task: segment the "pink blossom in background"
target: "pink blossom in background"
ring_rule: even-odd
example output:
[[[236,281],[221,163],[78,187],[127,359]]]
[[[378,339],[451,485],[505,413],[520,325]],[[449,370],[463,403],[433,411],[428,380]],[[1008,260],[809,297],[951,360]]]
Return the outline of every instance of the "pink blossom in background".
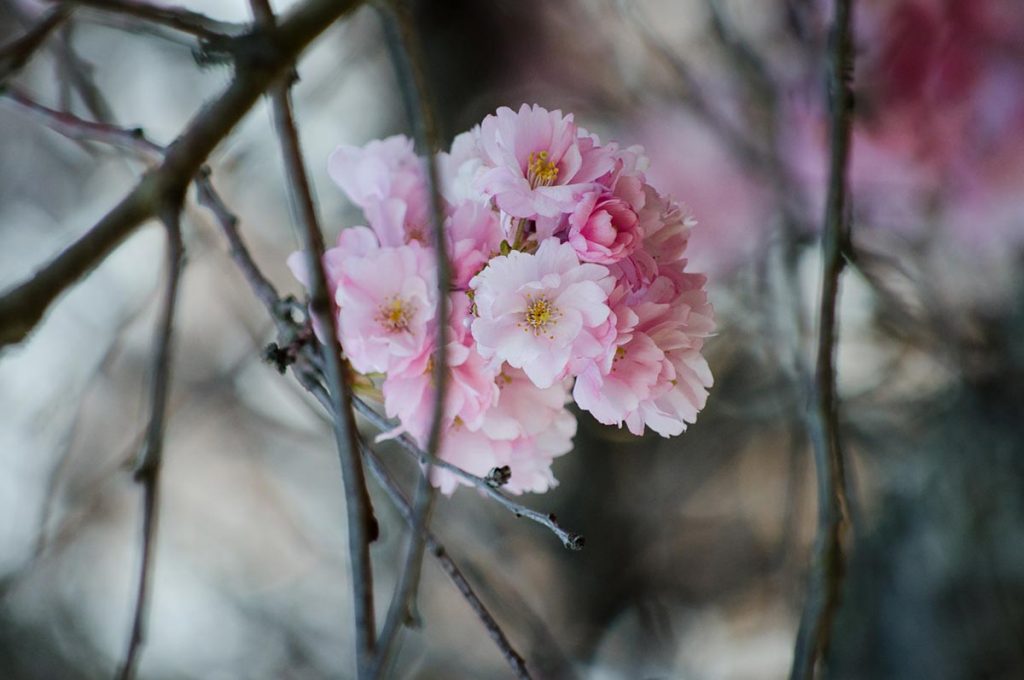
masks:
[[[479,147],[480,125],[455,137],[449,152],[442,151],[438,155],[438,167],[441,180],[441,194],[449,204],[461,204],[467,202],[487,203],[489,199],[475,188],[477,178],[483,170],[483,156]]]
[[[860,107],[853,131],[850,176],[859,235],[894,235],[910,240],[944,238],[958,230],[962,242],[981,245],[993,240],[1011,245],[1024,237],[1024,211],[1019,212],[1018,230],[995,227],[982,211],[971,215],[970,206],[980,207],[989,201],[1005,204],[998,194],[1019,195],[1024,187],[1024,69],[1012,51],[1024,42],[1024,16],[1014,2],[990,0],[962,3],[933,0],[902,0],[898,2],[866,4],[858,16],[858,33],[864,56],[856,72]],[[786,161],[810,199],[810,216],[820,223],[827,177],[827,118],[816,95],[789,97],[780,127]],[[938,228],[955,216],[959,227]],[[986,195],[980,202],[973,196],[978,191]]]
[[[632,128],[650,155],[650,166],[646,173],[649,182],[661,195],[684,199],[689,211],[701,217],[702,227],[688,236],[687,257],[697,270],[726,274],[748,262],[762,252],[774,226],[774,199],[770,188],[737,159],[713,133],[689,115],[676,109],[657,108],[646,112]]]
[[[504,108],[456,138],[450,151],[438,155],[445,234],[452,268],[442,439],[439,454],[443,460],[481,477],[500,465],[510,467],[509,493],[544,492],[557,484],[551,464],[571,449],[578,422],[567,406],[571,394],[602,423],[627,426],[638,435],[647,427],[665,436],[681,433],[704,405],[712,379],[700,351],[714,324],[702,276],[689,273],[687,258],[694,219],[646,182],[647,159],[640,147],[619,147],[575,126],[572,116],[526,104],[517,112]],[[365,213],[369,226],[343,229],[336,246],[323,255],[328,281],[338,306],[339,341],[350,364],[379,387],[385,413],[399,424],[383,438],[405,433],[425,447],[433,417],[437,318],[436,257],[424,234],[427,227],[425,165],[405,137],[393,137],[361,147],[341,147],[330,156],[329,175]],[[466,482],[450,471],[435,469],[431,480],[447,495]],[[298,253],[288,261],[299,281],[308,281]]]

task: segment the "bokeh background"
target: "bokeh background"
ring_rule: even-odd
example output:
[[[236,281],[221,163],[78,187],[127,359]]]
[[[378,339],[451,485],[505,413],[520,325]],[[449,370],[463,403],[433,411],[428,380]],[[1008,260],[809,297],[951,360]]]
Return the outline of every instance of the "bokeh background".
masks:
[[[748,679],[785,677],[789,669],[815,529],[815,477],[804,424],[820,274],[818,248],[828,153],[824,79],[829,5],[815,0],[492,0],[417,4],[433,95],[449,138],[500,106],[536,103],[573,112],[581,124],[607,138],[646,145],[652,184],[690,206],[700,222],[691,239],[691,267],[706,272],[721,327],[706,349],[717,382],[699,422],[678,439],[634,438],[581,416],[575,451],[554,464],[560,487],[525,501],[587,536],[585,551],[567,552],[552,536],[465,488],[441,503],[433,526],[538,677]],[[853,242],[840,297],[839,389],[851,498],[850,558],[827,671],[835,678],[1020,678],[1024,667],[1024,10],[1018,0],[857,0],[855,110],[851,169]],[[340,475],[328,427],[300,388],[259,360],[273,327],[231,262],[213,217],[192,202],[186,213],[187,261],[179,319],[149,637],[140,669],[142,678],[348,678],[352,635]],[[0,678],[110,678],[126,646],[139,553],[140,493],[128,470],[145,428],[147,372],[163,272],[161,229],[143,228],[57,304],[29,341],[0,355]],[[99,145],[71,143],[0,98],[0,288],[19,282],[94,222],[131,187],[142,166]],[[61,86],[59,45],[70,44],[87,60],[116,120],[168,143],[231,76],[227,67],[196,64],[190,40],[150,34],[101,13],[84,11],[14,81],[41,102],[89,116],[87,105]],[[361,219],[325,175],[331,150],[408,129],[376,12],[365,7],[326,34],[300,64],[295,106],[328,237]],[[214,154],[214,179],[266,272],[284,291],[301,292],[283,264],[296,242],[268,110],[261,104]],[[419,606],[423,627],[404,634],[396,678],[501,678],[510,672],[460,596],[428,559]],[[378,604],[387,605],[405,538],[401,520],[374,486],[383,535],[373,547]],[[45,3],[0,1],[0,45],[30,26]],[[194,0],[186,5],[226,20],[249,20],[242,0]],[[408,484],[416,472],[399,452],[382,447],[385,462]]]

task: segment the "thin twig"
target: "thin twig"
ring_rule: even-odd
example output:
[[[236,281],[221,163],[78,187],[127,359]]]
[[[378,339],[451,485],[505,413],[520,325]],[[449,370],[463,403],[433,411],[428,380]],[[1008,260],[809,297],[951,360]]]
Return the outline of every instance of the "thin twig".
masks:
[[[47,44],[48,49],[55,54],[66,82],[62,82],[62,96],[67,90],[66,85],[70,85],[79,95],[91,115],[101,122],[113,122],[113,117],[110,108],[91,78],[92,65],[78,56],[71,45],[71,31],[72,21],[68,19],[62,23],[57,40]],[[28,25],[30,19],[25,9],[16,4],[9,3],[8,11],[13,12],[20,24]],[[4,78],[0,78],[1,84]]]
[[[528,680],[531,676],[522,657],[512,646],[505,633],[476,593],[462,572],[435,536],[429,530],[426,534],[426,545],[428,550],[437,560],[442,569],[462,595],[483,625],[488,635],[494,642],[517,678]],[[390,477],[376,453],[361,441],[361,451],[369,469],[392,501],[401,516],[411,529],[414,524],[413,511],[407,498],[403,495],[396,482]]]
[[[291,203],[299,223],[309,280],[311,312],[323,335],[327,386],[331,397],[331,414],[342,473],[347,512],[348,540],[354,607],[357,677],[367,677],[373,663],[376,630],[374,617],[372,568],[369,547],[377,532],[357,442],[358,435],[351,403],[351,393],[341,358],[335,322],[336,310],[323,265],[324,244],[311,187],[308,179],[290,97],[290,82],[282,80],[271,87],[272,110],[290,189]],[[273,28],[274,16],[268,2],[253,0],[252,7],[258,23],[265,29]]]
[[[294,328],[294,323],[291,316],[291,305],[286,301],[281,299],[275,287],[258,267],[240,235],[237,216],[229,209],[215,189],[208,168],[203,168],[195,181],[198,203],[211,211],[220,224],[229,244],[229,253],[257,297],[270,311],[279,331]]]
[[[71,33],[69,29],[61,35],[54,46],[54,50],[59,60],[63,63],[71,85],[78,94],[90,115],[100,122],[114,123],[115,119],[114,113],[110,105],[93,79],[94,65],[81,57],[73,47]],[[66,27],[70,29],[73,24],[69,21]]]
[[[38,103],[30,97],[21,89],[14,86],[7,86],[0,96],[0,101],[6,100],[19,110],[31,115],[51,129],[68,138],[79,141],[94,141],[131,151],[143,159],[152,162],[162,160],[164,153],[163,147],[149,140],[140,128],[128,129],[108,124],[89,121],[67,112],[53,109]]]
[[[566,530],[560,526],[555,515],[542,513],[520,504],[499,489],[488,479],[473,474],[442,459],[432,457],[424,451],[406,434],[393,439],[402,449],[411,455],[421,466],[431,465],[448,471],[465,480],[490,497],[518,517],[527,518],[545,527],[557,536],[566,548],[573,550],[583,549],[585,542],[584,537],[574,532]],[[395,426],[358,397],[354,397],[353,403],[357,411],[367,419],[374,427],[383,432],[393,430]]]
[[[166,229],[168,242],[168,279],[153,362],[153,374],[151,382],[151,415],[144,443],[139,452],[135,468],[135,480],[142,485],[143,499],[142,550],[137,593],[129,642],[124,661],[118,674],[119,680],[130,680],[134,677],[140,653],[146,638],[146,625],[151,586],[158,518],[158,490],[164,441],[165,419],[170,382],[173,324],[183,261],[183,245],[180,228],[181,197],[171,200],[161,214]]]
[[[308,45],[337,19],[360,3],[355,0],[306,0],[283,19],[276,29],[246,36],[265,57],[259,62],[242,62],[237,65],[235,77],[224,93],[203,108],[193,119],[183,134],[169,147],[161,165],[144,176],[132,191],[80,239],[69,246],[27,280],[0,297],[0,347],[23,340],[41,319],[55,299],[92,269],[141,224],[154,217],[164,196],[179,190],[192,180],[211,152],[258,100],[259,96],[287,70]]]
[[[448,294],[450,287],[450,273],[443,230],[443,216],[436,156],[440,148],[436,117],[422,66],[422,52],[412,17],[407,6],[400,0],[381,8],[385,36],[398,79],[403,98],[419,149],[426,157],[431,203],[431,217],[437,276],[436,341],[433,371],[434,399],[431,425],[426,448],[432,459],[438,458],[441,446],[447,375]],[[413,523],[408,551],[378,643],[378,651],[372,677],[379,678],[388,672],[402,626],[414,618],[413,611],[420,578],[427,531],[436,499],[436,490],[431,482],[433,470],[429,459],[417,485],[413,513]]]
[[[847,235],[850,210],[847,173],[853,108],[852,80],[853,62],[851,17],[853,0],[836,0],[830,49],[829,96],[831,112],[831,160],[823,239],[823,271],[816,371],[814,390],[814,414],[810,421],[818,484],[819,523],[809,591],[796,643],[791,680],[812,679],[817,664],[827,658],[833,621],[838,610],[844,567],[843,535],[846,525],[844,495],[845,488],[844,467],[839,431],[835,359],[838,335],[837,316],[839,284],[844,262],[842,251]]]
[[[12,42],[0,47],[0,87],[12,75],[19,71],[39,49],[54,30],[63,24],[70,14],[69,10],[63,7],[59,7],[54,9],[22,36]]]
[[[214,19],[203,14],[180,7],[151,4],[137,0],[65,0],[64,4],[77,5],[155,23],[190,35],[209,40],[215,40],[244,33],[246,26]]]

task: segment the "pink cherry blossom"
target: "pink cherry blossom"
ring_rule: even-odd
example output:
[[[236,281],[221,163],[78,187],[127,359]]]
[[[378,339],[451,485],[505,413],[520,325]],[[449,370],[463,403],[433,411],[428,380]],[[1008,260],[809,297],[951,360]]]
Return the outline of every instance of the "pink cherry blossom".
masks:
[[[449,256],[453,271],[452,282],[454,287],[463,290],[467,288],[470,280],[481,270],[490,258],[497,254],[504,235],[499,216],[489,207],[483,204],[472,202],[464,202],[457,206],[445,223],[445,233],[448,238]]]
[[[622,187],[619,193],[599,190],[584,193],[578,205],[568,217],[569,227],[566,238],[582,261],[604,264],[611,264],[629,255],[639,244],[643,236],[637,211],[643,205],[644,197],[640,181],[634,177],[623,177],[616,185]]]
[[[601,160],[603,154],[594,154],[586,160],[583,152],[598,148],[591,142],[582,145],[572,115],[563,116],[560,110],[550,111],[536,105],[531,107],[524,104],[517,113],[506,107],[499,108],[495,114],[486,117],[480,127],[478,143],[485,169],[478,177],[476,185],[485,195],[492,196],[503,211],[516,218],[551,217],[572,211],[580,194],[590,188],[590,183],[610,169]]]
[[[329,294],[334,298],[341,281],[344,262],[348,259],[361,257],[379,248],[377,238],[371,230],[362,226],[343,229],[339,234],[336,247],[328,249],[322,257]],[[309,281],[305,253],[296,250],[287,259],[287,265],[296,279],[308,289]],[[323,342],[324,336],[315,316],[312,320],[314,330],[318,338]]]
[[[544,389],[534,385],[522,371],[505,367],[496,379],[499,392],[497,403],[486,413],[481,430],[495,441],[509,442],[508,457],[501,461],[510,467],[512,475],[506,489],[512,493],[543,492],[557,484],[550,469],[553,459],[570,451],[576,430],[576,418],[565,406],[569,397],[567,388],[560,381]]]
[[[573,390],[573,397],[580,408],[589,411],[601,424],[620,425],[630,413],[638,409],[642,400],[649,398],[667,360],[662,350],[644,333],[635,330],[639,320],[637,313],[629,306],[628,285],[619,285],[611,295],[612,315],[616,328],[616,337],[613,349],[602,358],[585,363],[578,375]]]
[[[385,414],[399,422],[382,439],[405,433],[424,447],[432,424],[436,391],[434,369],[438,323],[445,323],[448,333],[440,458],[479,477],[502,465],[510,468],[509,493],[543,492],[558,484],[552,469],[554,459],[571,451],[578,421],[567,405],[570,397],[602,423],[625,426],[638,435],[647,427],[667,437],[682,432],[703,407],[713,378],[700,351],[715,327],[702,276],[688,271],[690,233],[695,221],[673,201],[646,183],[647,158],[642,148],[606,144],[562,113],[524,105],[517,113],[504,107],[453,142],[450,152],[438,154],[445,236],[452,269],[448,319],[437,319],[436,257],[425,236],[429,204],[424,164],[406,137],[393,137],[358,148],[341,146],[330,158],[330,175],[364,213],[370,226],[345,229],[323,257],[327,283],[338,307],[338,339],[353,368],[380,388]],[[468,481],[449,470],[433,468],[430,481],[448,496]],[[309,281],[303,260],[295,253],[288,262],[299,281]]]
[[[340,146],[329,156],[328,173],[354,204],[362,209],[369,223],[384,246],[398,246],[415,239],[425,243],[429,222],[429,193],[427,188],[424,161],[415,155],[412,141],[404,136],[398,135],[381,140],[373,140],[363,147]]]
[[[382,372],[412,361],[421,354],[429,338],[428,327],[436,309],[437,289],[433,258],[429,250],[414,244],[374,250],[361,257],[350,257],[341,262],[341,279],[336,292],[336,301],[339,307],[339,329],[342,345],[354,368],[361,373]]]
[[[693,216],[676,202],[658,193],[653,187],[644,186],[645,202],[640,215],[640,222],[644,233],[643,248],[657,264],[680,262],[684,259],[691,231],[697,224]]]
[[[470,336],[461,320],[468,312],[468,301],[463,293],[453,296],[446,358],[447,376],[443,426],[448,427],[457,423],[473,431],[480,428],[489,409],[497,402],[499,391],[495,381],[497,369],[490,366],[477,352]],[[425,441],[432,420],[435,388],[434,384],[433,359],[436,346],[436,336],[432,328],[421,352],[410,361],[389,371],[382,386],[386,415],[399,418],[403,430],[409,432],[420,441]]]
[[[533,436],[519,438],[512,441],[508,456],[503,462],[512,470],[509,482],[504,488],[511,493],[518,494],[526,492],[542,493],[558,485],[551,468],[554,458],[572,451],[572,439],[577,429],[577,421],[572,413],[563,408],[552,421],[549,427]]]
[[[596,333],[609,316],[607,299],[614,282],[605,266],[588,263],[580,263],[572,247],[553,238],[541,243],[536,253],[515,252],[492,259],[486,268],[471,281],[477,313],[471,330],[482,356],[523,369],[537,387],[548,387],[565,375],[571,359],[600,353],[602,345]]]
[[[436,158],[441,182],[441,191],[445,200],[452,204],[458,204],[466,202],[487,202],[487,197],[477,190],[475,185],[478,178],[485,170],[480,144],[480,125],[458,135],[453,140],[450,152],[440,152]]]
[[[504,490],[514,494],[529,492],[541,493],[557,485],[551,466],[554,459],[571,451],[577,425],[575,416],[564,407],[569,394],[561,382],[545,389],[538,388],[520,371],[506,367],[492,384],[499,392],[498,401],[487,413],[482,428],[476,429],[460,420],[446,431],[441,450],[442,459],[478,476],[484,476],[496,467],[507,465],[511,471],[510,479]],[[448,496],[461,484],[469,484],[466,480],[442,468],[435,468],[431,481]]]
[[[636,410],[626,414],[625,422],[631,433],[642,434],[645,425],[665,437],[678,435],[696,420],[698,412],[704,407],[713,379],[707,363],[701,353],[704,339],[714,331],[714,315],[703,288],[704,276],[677,273],[660,276],[646,292],[646,299],[635,307],[639,320],[635,332],[646,335],[665,355],[658,378],[648,398],[641,400]]]
[[[491,438],[510,441],[524,437],[532,437],[547,431],[565,410],[569,395],[563,382],[557,382],[546,388],[538,388],[523,371],[506,366],[496,377],[497,399],[494,405],[487,413],[481,427]]]

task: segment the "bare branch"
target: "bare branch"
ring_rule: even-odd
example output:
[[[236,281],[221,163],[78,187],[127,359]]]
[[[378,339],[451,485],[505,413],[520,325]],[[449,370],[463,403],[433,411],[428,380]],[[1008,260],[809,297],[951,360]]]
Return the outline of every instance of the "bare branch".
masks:
[[[63,136],[79,141],[100,142],[132,152],[145,161],[156,162],[163,158],[165,148],[149,139],[141,128],[128,129],[104,123],[95,123],[62,111],[51,109],[32,100],[19,89],[11,87],[3,91],[1,101],[8,101],[16,108],[27,113]],[[280,298],[275,287],[261,272],[241,238],[237,225],[237,218],[226,205],[213,186],[210,169],[204,165],[195,179],[198,202],[212,212],[221,225],[230,245],[230,253],[258,298],[270,310],[281,331],[283,322],[288,329],[293,329],[295,324],[291,319],[292,302]]]
[[[246,26],[213,19],[203,14],[180,7],[157,5],[135,0],[64,0],[64,4],[77,5],[147,21],[191,35],[208,40],[212,40],[244,33]]]
[[[33,117],[51,129],[66,137],[79,141],[95,141],[131,151],[143,159],[153,162],[163,158],[164,148],[146,138],[141,128],[127,129],[104,123],[98,123],[86,120],[67,112],[55,110],[38,103],[17,87],[9,86],[2,92],[2,100],[7,101],[15,108]]]
[[[853,0],[836,0],[830,49],[829,98],[831,113],[831,160],[823,238],[823,270],[817,358],[814,391],[814,413],[810,420],[818,484],[819,523],[809,591],[796,643],[791,680],[813,678],[816,664],[824,661],[828,652],[833,621],[838,610],[844,567],[843,536],[846,525],[844,494],[845,489],[844,468],[839,431],[835,359],[838,336],[837,315],[839,284],[844,262],[842,251],[849,225],[849,191],[847,173],[851,135],[853,96],[851,89],[853,58],[851,18]]]
[[[203,168],[195,181],[198,202],[212,212],[221,225],[230,246],[230,255],[248,282],[257,298],[267,307],[280,331],[284,322],[289,329],[295,324],[291,320],[291,305],[281,299],[276,289],[255,263],[238,230],[238,220],[214,189],[208,168]]]
[[[186,130],[168,149],[163,164],[145,175],[131,192],[87,233],[48,263],[30,279],[0,297],[0,347],[23,340],[42,318],[48,308],[61,293],[90,271],[141,224],[155,215],[163,196],[188,184],[213,150],[251,108],[265,90],[289,69],[296,58],[312,41],[338,18],[359,4],[356,0],[307,0],[288,15],[275,30],[249,35],[264,56],[263,61],[239,63],[234,79],[222,95],[202,109],[194,118]]]
[[[517,678],[528,680],[531,676],[522,657],[512,646],[503,630],[486,607],[443,546],[429,530],[426,534],[426,547],[437,560],[442,569],[462,595],[483,625],[489,636],[494,642]],[[408,500],[402,493],[395,481],[390,477],[376,453],[361,440],[360,444],[363,456],[371,472],[392,501],[401,516],[411,529],[414,525],[414,516]]]
[[[183,263],[183,246],[180,228],[181,197],[170,200],[162,215],[168,237],[168,280],[153,361],[153,375],[151,381],[151,415],[145,439],[136,460],[135,478],[143,487],[143,505],[142,546],[139,578],[129,645],[118,677],[122,680],[134,678],[140,653],[146,638],[146,626],[151,584],[158,519],[158,488],[161,468],[168,394],[170,386],[170,374],[174,317]]]
[[[52,10],[24,35],[8,44],[0,47],[0,87],[12,75],[19,71],[39,49],[54,30],[63,24],[70,14],[69,10],[63,7],[59,7]]]
[[[387,673],[401,627],[410,619],[419,583],[427,532],[436,497],[436,491],[431,482],[432,472],[431,461],[440,455],[447,375],[448,296],[450,288],[450,272],[443,229],[443,215],[436,155],[440,148],[436,119],[422,65],[423,57],[412,18],[406,5],[399,0],[382,9],[385,36],[417,143],[426,157],[432,210],[433,243],[436,259],[438,298],[433,383],[435,387],[432,420],[426,450],[431,454],[416,489],[409,548],[379,641],[379,648],[372,677],[377,678]]]
[[[290,188],[291,203],[300,226],[309,279],[311,312],[324,337],[325,374],[330,397],[330,409],[342,473],[347,512],[348,540],[355,617],[357,677],[366,677],[373,663],[376,629],[374,617],[372,567],[368,545],[377,537],[377,528],[371,505],[357,442],[358,435],[351,403],[351,393],[341,358],[335,323],[336,312],[323,264],[324,243],[290,100],[290,83],[282,80],[271,88],[272,111]],[[267,29],[273,28],[275,20],[269,2],[253,0],[251,4],[258,24]]]

